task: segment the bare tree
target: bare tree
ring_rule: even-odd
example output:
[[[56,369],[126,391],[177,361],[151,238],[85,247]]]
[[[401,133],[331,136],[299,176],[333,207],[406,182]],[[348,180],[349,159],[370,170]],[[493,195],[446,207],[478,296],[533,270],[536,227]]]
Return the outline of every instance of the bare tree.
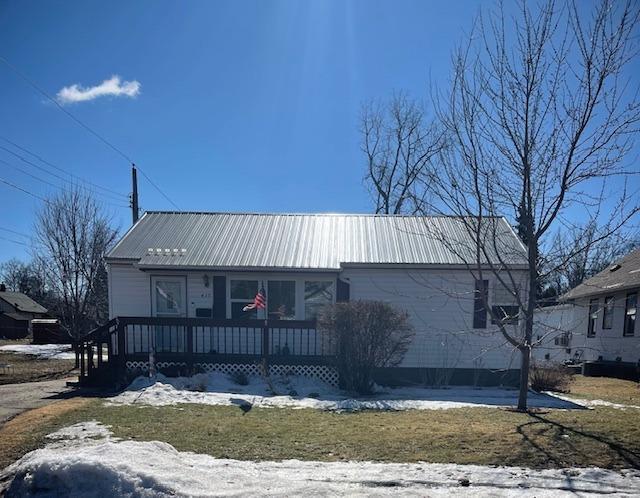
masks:
[[[606,268],[615,261],[640,246],[640,237],[636,234],[621,231],[617,233],[609,234],[610,228],[599,226],[597,220],[593,219],[586,223],[573,226],[557,232],[553,238],[549,248],[545,252],[541,269],[541,279],[545,279],[555,295],[563,294]]]
[[[474,245],[463,248],[443,235],[431,232],[460,256],[479,283],[490,277],[517,304],[518,326],[511,326],[514,317],[488,306],[485,288],[475,288],[485,301],[485,308],[505,340],[522,354],[518,408],[526,411],[534,316],[540,273],[540,253],[549,235],[575,216],[586,218],[601,206],[605,196],[610,207],[600,225],[607,228],[598,236],[603,239],[615,232],[638,212],[638,205],[627,189],[626,177],[638,173],[624,162],[640,119],[640,106],[636,91],[623,76],[635,54],[639,11],[636,3],[604,1],[595,6],[588,19],[571,3],[546,2],[538,7],[521,1],[517,17],[507,19],[503,8],[478,18],[468,42],[454,53],[451,89],[440,97],[436,112],[447,134],[448,147],[439,154],[438,174],[431,177],[435,198],[432,209],[457,216]],[[500,221],[503,215],[516,224],[524,245],[521,249],[500,247],[506,225]]]
[[[442,135],[433,124],[427,122],[423,108],[418,102],[401,93],[393,96],[389,103],[371,102],[362,107],[360,131],[362,138],[362,147],[367,159],[367,170],[365,181],[375,202],[376,212],[384,214],[417,213],[423,212],[428,193],[428,163],[442,147]]]
[[[48,282],[59,298],[59,312],[62,322],[72,337],[78,338],[107,318],[107,295],[104,256],[115,240],[117,232],[111,225],[109,217],[105,215],[99,204],[82,190],[76,189],[64,192],[47,200],[38,214],[35,229],[36,246],[35,259],[45,269]]]

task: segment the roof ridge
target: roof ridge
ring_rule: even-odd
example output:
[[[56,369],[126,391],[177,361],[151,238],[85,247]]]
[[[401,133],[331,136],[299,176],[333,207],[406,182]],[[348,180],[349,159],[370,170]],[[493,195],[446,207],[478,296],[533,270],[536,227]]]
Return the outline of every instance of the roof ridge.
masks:
[[[317,212],[315,213],[293,212],[251,212],[229,211],[191,211],[159,210],[147,210],[144,214],[153,214],[206,215],[225,215],[244,216],[248,215],[257,216],[332,216],[365,217],[415,218],[465,218],[473,216],[466,216],[442,214],[413,215],[403,214],[364,213]],[[504,216],[498,215],[492,216],[484,216],[484,218],[504,218]]]

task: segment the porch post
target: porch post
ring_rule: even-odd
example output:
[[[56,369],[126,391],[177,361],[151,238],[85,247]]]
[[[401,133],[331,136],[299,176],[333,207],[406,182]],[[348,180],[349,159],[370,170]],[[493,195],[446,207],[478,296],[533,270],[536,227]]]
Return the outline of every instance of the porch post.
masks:
[[[186,329],[187,337],[186,346],[187,344],[187,357],[186,361],[188,373],[188,377],[194,374],[193,367],[194,363],[193,352],[193,328],[191,324],[189,324]]]
[[[268,361],[269,351],[269,328],[268,321],[269,320],[265,319],[263,329],[263,339],[262,348],[263,364],[265,371],[265,375],[268,375],[268,367],[269,359]]]
[[[126,328],[124,323],[120,320],[118,320],[117,327],[117,338],[118,360],[117,382],[123,381],[124,383],[126,376],[126,360],[125,353],[126,343],[125,334]]]

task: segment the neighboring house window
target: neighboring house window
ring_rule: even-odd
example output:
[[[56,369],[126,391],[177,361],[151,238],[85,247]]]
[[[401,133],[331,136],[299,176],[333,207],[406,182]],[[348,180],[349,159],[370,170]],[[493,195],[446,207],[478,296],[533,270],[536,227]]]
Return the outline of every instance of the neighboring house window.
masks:
[[[312,320],[316,319],[321,309],[325,306],[333,303],[334,297],[334,282],[328,281],[304,281],[304,292],[305,320]]]
[[[253,302],[258,291],[258,280],[230,280],[230,293],[231,315],[232,319],[257,319],[257,312],[255,309],[248,311],[243,311],[243,308]]]
[[[598,311],[598,301],[599,303],[598,297],[590,300],[589,306],[588,325],[587,337],[594,337],[595,333]]]
[[[484,329],[487,325],[487,312],[485,305],[488,299],[488,280],[476,280],[475,284],[474,301],[473,328],[476,329]]]
[[[266,291],[267,295],[267,303],[269,314],[269,319],[274,319],[291,320],[295,319],[295,287],[296,281],[283,281],[269,280]]]
[[[637,292],[627,294],[626,299],[625,310],[624,333],[623,331],[624,336],[634,336],[635,330],[635,326],[637,311],[637,299],[638,295]]]
[[[612,327],[614,306],[614,296],[607,296],[604,301],[603,316],[602,329],[611,329]]]
[[[492,307],[492,324],[502,323],[509,324],[518,324],[519,306],[515,305],[497,305]]]
[[[569,332],[565,332],[555,337],[554,342],[554,344],[560,346],[565,347],[569,347],[570,343],[571,335]]]

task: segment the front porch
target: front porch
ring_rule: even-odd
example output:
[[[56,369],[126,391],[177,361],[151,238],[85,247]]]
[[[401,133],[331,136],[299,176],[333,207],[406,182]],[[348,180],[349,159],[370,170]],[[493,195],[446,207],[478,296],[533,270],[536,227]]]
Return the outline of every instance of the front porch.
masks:
[[[152,362],[156,370],[170,376],[216,371],[231,373],[239,370],[249,374],[261,374],[266,367],[273,374],[291,373],[316,376],[330,383],[337,383],[337,374],[332,366],[335,347],[324,332],[317,329],[315,321],[285,320],[248,320],[164,317],[134,317],[122,316],[113,319],[85,336],[78,346],[80,354],[80,382],[87,384],[121,385],[137,375],[148,374]]]

